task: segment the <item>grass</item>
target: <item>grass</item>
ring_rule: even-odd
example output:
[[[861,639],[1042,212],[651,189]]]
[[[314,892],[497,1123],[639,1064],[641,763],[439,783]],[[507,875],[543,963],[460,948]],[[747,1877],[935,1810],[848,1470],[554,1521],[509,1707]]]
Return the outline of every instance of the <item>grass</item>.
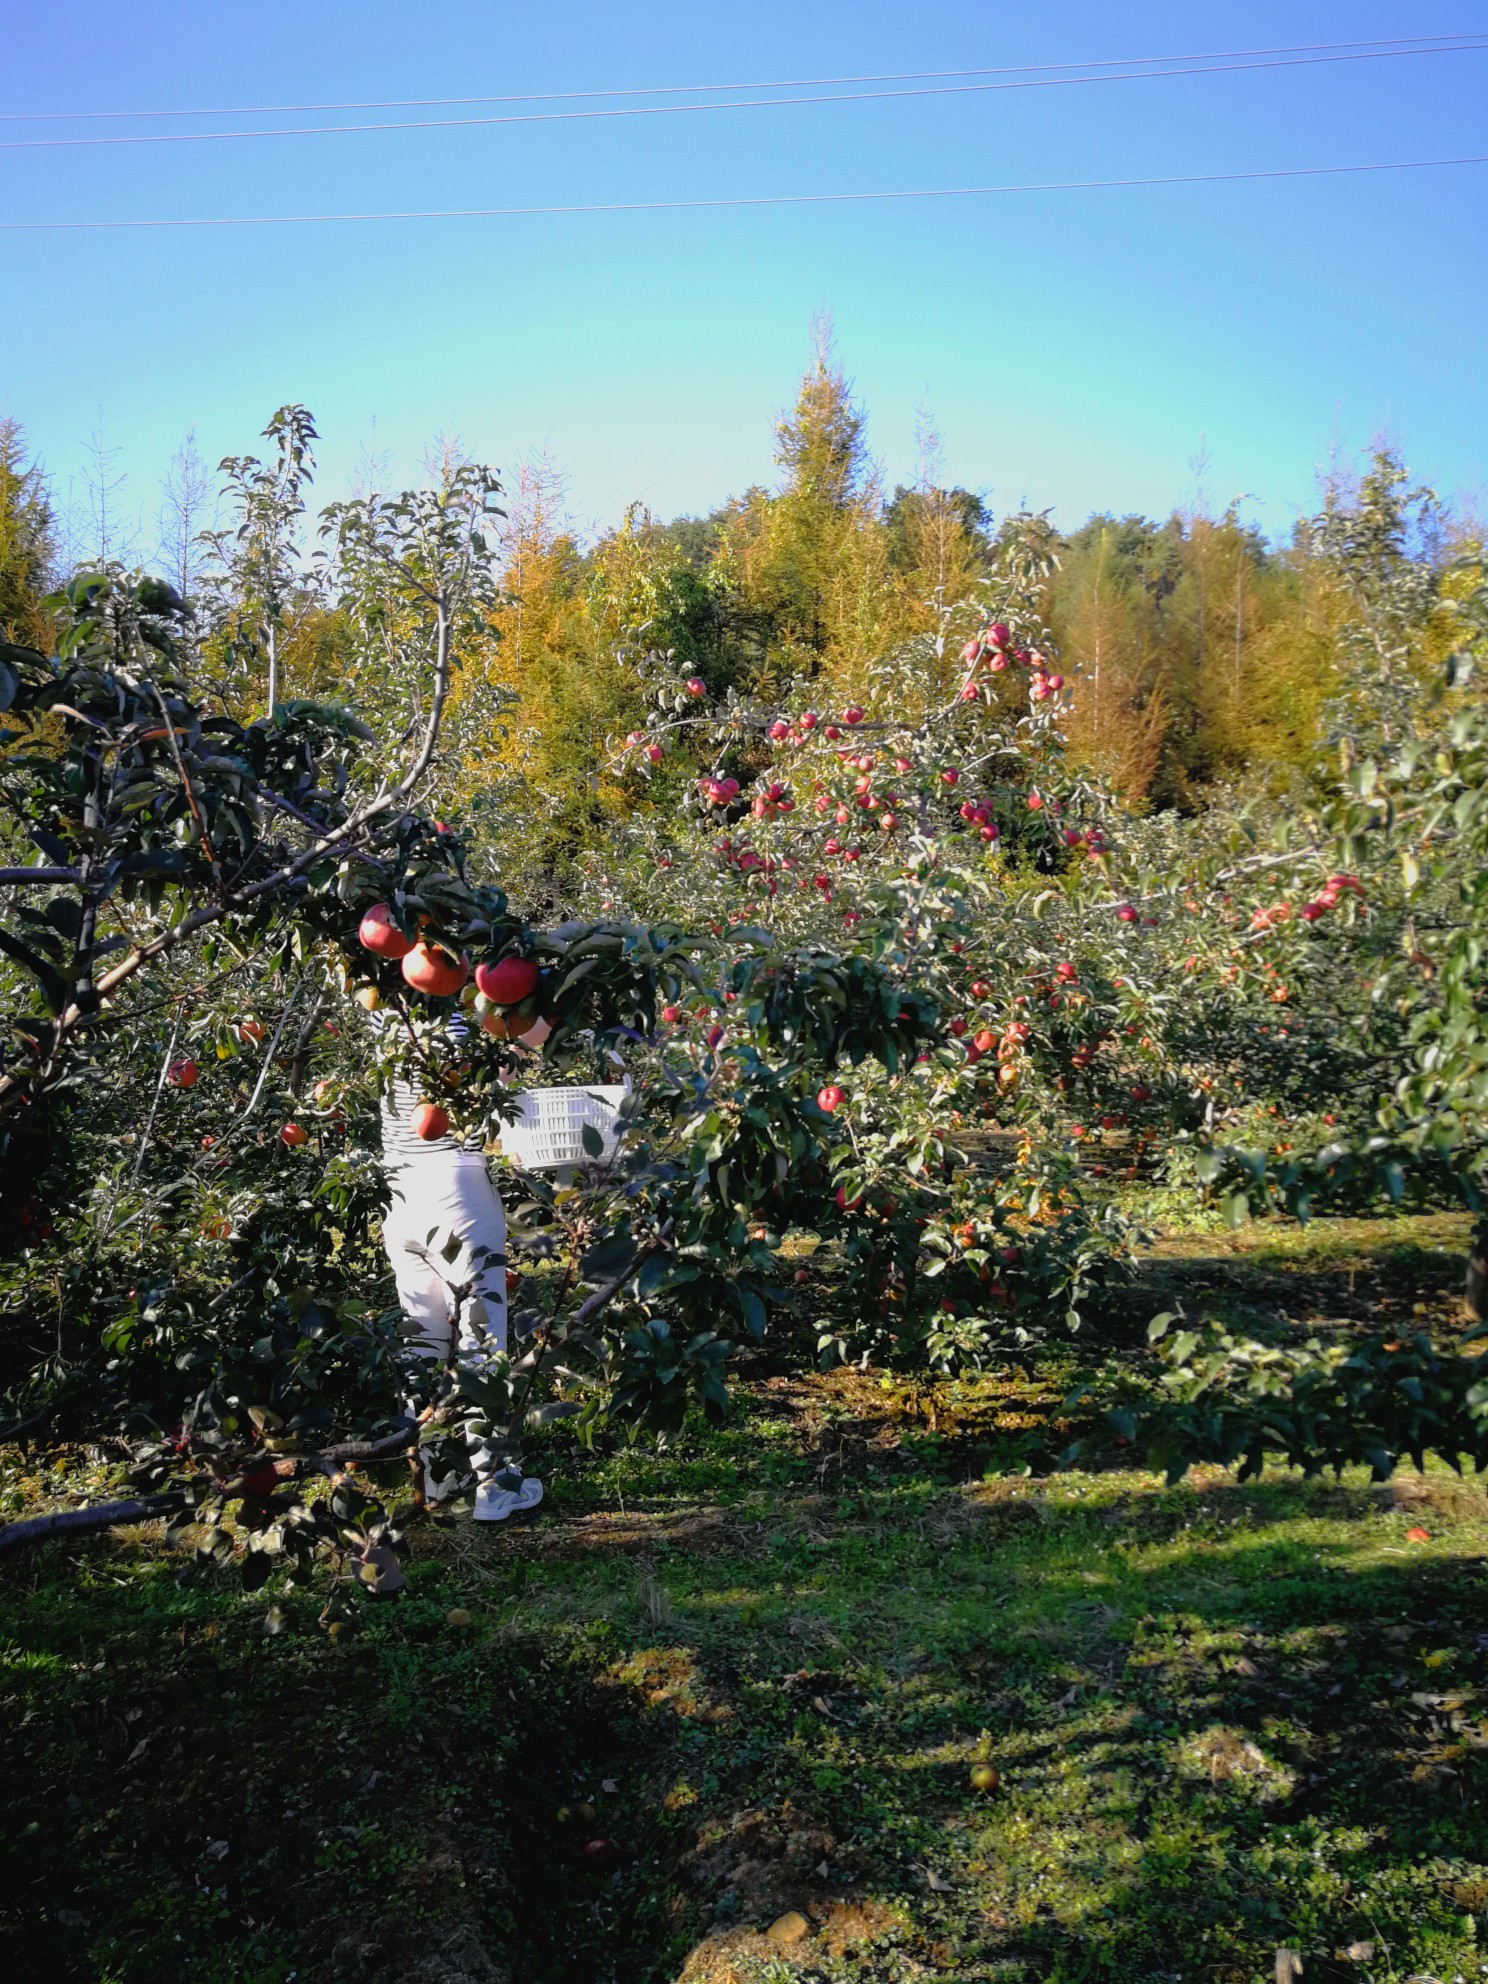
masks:
[[[1270,1984],[1283,1948],[1300,1954],[1306,1982],[1488,1976],[1488,1500],[1443,1470],[1390,1485],[1196,1477],[1171,1491],[1116,1455],[1096,1474],[1020,1477],[1049,1446],[1063,1381],[998,1375],[941,1386],[852,1372],[824,1376],[759,1359],[745,1371],[736,1422],[673,1448],[581,1455],[555,1429],[542,1458],[550,1496],[537,1520],[493,1530],[445,1520],[413,1532],[407,1593],[367,1607],[355,1636],[328,1641],[308,1599],[284,1599],[285,1631],[264,1633],[268,1596],[183,1584],[151,1529],[33,1554],[0,1583],[0,1738],[8,1811],[0,1958],[6,1976],[106,1984],[662,1984],[1159,1980]],[[1171,1236],[1156,1248],[1133,1314],[1173,1302],[1259,1331],[1456,1322],[1457,1225],[1402,1219]],[[47,1481],[15,1455],[12,1494],[53,1496],[88,1470],[64,1455]]]

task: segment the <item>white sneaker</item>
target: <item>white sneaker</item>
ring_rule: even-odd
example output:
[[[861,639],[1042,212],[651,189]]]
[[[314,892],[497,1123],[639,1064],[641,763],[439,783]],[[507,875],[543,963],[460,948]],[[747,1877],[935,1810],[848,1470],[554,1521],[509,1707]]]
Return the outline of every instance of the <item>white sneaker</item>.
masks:
[[[477,1521],[503,1521],[515,1512],[529,1510],[536,1507],[543,1499],[543,1485],[539,1479],[531,1477],[522,1480],[519,1488],[515,1490],[499,1487],[492,1481],[484,1482],[478,1487],[474,1501],[473,1518]]]
[[[438,1481],[434,1480],[426,1460],[423,1464],[423,1480],[425,1500],[429,1505],[438,1505],[470,1489],[474,1484],[475,1477],[470,1474],[449,1473]]]

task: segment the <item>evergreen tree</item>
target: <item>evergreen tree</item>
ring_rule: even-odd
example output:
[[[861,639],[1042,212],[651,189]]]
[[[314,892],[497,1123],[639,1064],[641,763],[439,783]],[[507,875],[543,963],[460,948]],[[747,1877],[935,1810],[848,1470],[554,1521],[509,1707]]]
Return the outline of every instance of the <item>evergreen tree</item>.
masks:
[[[0,638],[27,645],[44,645],[48,622],[40,601],[51,590],[55,549],[54,517],[47,486],[38,463],[27,463],[23,429],[15,420],[0,418]]]

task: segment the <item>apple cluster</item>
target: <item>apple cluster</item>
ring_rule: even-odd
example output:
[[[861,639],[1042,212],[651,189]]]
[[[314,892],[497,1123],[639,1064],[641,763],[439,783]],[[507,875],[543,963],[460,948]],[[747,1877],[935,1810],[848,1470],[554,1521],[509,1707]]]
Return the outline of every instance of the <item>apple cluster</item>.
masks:
[[[536,1044],[547,1035],[547,1024],[535,1007],[543,976],[535,960],[512,953],[474,966],[473,987],[467,992],[472,973],[469,957],[423,938],[410,939],[399,928],[386,902],[370,906],[361,918],[357,935],[361,946],[379,959],[397,963],[409,988],[429,998],[442,999],[466,994],[484,1032],[497,1039],[526,1039]],[[437,1141],[448,1133],[451,1118],[442,1105],[422,1099],[411,1113],[411,1127],[422,1140]],[[356,996],[365,1009],[373,1012],[382,1002],[376,985],[359,986]]]

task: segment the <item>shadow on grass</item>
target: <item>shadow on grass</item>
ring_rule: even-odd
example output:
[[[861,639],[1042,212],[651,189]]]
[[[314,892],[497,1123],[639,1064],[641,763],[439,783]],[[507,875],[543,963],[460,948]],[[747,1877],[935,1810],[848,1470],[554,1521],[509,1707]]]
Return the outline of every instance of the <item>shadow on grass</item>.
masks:
[[[1463,1288],[1471,1221],[1467,1214],[1443,1214],[1357,1221],[1335,1220],[1307,1226],[1285,1221],[1264,1222],[1229,1235],[1184,1235],[1163,1241],[1142,1259],[1112,1309],[1112,1322],[1174,1306],[1263,1335],[1380,1333],[1421,1326],[1423,1315],[1437,1331],[1464,1327]]]
[[[775,1530],[746,1556],[659,1551],[646,1574],[667,1596],[665,1616],[647,1621],[620,1581],[551,1593],[548,1602],[667,1649],[674,1713],[728,1712],[705,1744],[724,1795],[705,1868],[724,1924],[792,1906],[810,1917],[836,1883],[899,1906],[914,1926],[902,1953],[940,1976],[1259,1976],[1283,1944],[1306,1952],[1310,1976],[1361,1975],[1350,1949],[1393,1950],[1372,1975],[1477,1962],[1465,1917],[1488,1906],[1484,1827],[1482,1594],[1474,1557],[1424,1558],[1403,1540],[1408,1520],[1365,1491],[1280,1481],[1249,1489],[1146,1495],[1115,1488],[1092,1510],[1025,1496],[885,1512],[868,1501],[832,1521],[814,1501],[778,1509]],[[993,1800],[976,1793],[969,1770],[984,1755],[1002,1774]],[[793,1838],[821,1855],[814,1879],[790,1863]],[[830,1975],[898,1976],[881,1950],[870,1965]]]
[[[49,1565],[50,1579],[6,1592],[3,1697],[6,1867],[0,1911],[0,1973],[9,1979],[277,1984],[292,1977],[320,1984],[512,1984],[604,1976],[608,1952],[642,1946],[664,1959],[673,1930],[637,1872],[647,1819],[641,1792],[653,1745],[637,1703],[593,1680],[616,1650],[592,1635],[571,1635],[558,1647],[450,1627],[442,1570],[417,1564],[405,1598],[373,1609],[356,1638],[333,1644],[314,1628],[315,1606],[288,1601],[289,1630],[266,1638],[263,1609],[220,1589],[182,1591],[161,1563],[102,1545]]]
[[[946,1492],[921,1479],[824,1495],[781,1486],[766,1509],[715,1511],[703,1534],[652,1524],[620,1549],[553,1547],[561,1520],[511,1532],[423,1531],[403,1599],[368,1608],[360,1635],[334,1645],[313,1629],[314,1606],[291,1600],[289,1630],[266,1637],[263,1601],[180,1584],[147,1540],[44,1553],[6,1575],[1,1742],[8,1824],[0,1955],[6,1975],[119,1984],[392,1984],[672,1984],[690,1946],[711,1931],[740,1981],[764,1974],[759,1928],[796,1909],[807,1933],[776,1960],[804,1978],[1196,1978],[1250,1984],[1283,1944],[1303,1952],[1308,1979],[1477,1971],[1464,1919],[1488,1912],[1482,1499],[1469,1487],[1391,1511],[1369,1490],[1278,1481],[1172,1491],[1109,1478]],[[1001,1774],[990,1796],[970,1780],[978,1760]],[[1373,1943],[1373,1969],[1335,1953]],[[1409,1545],[1405,1529],[1424,1521],[1433,1543]]]

